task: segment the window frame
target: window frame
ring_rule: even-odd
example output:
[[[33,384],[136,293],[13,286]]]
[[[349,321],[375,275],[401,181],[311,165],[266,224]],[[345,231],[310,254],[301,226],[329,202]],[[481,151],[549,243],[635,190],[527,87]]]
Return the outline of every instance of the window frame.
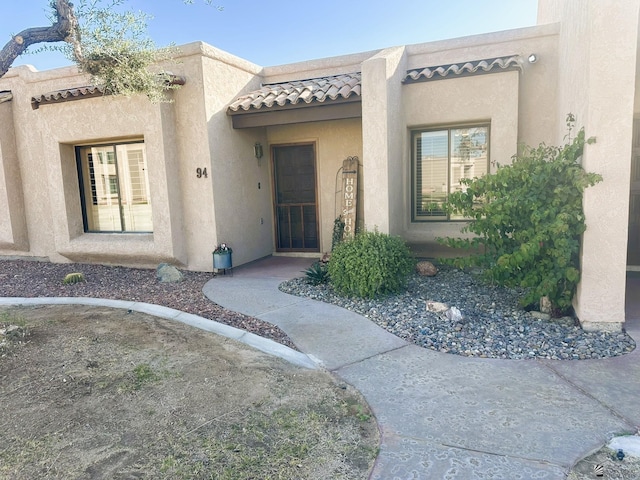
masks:
[[[118,197],[119,208],[121,209],[120,173],[118,170],[118,155],[117,148],[122,146],[140,144],[145,151],[144,155],[146,156],[146,145],[143,138],[136,138],[129,140],[78,144],[74,146],[75,157],[83,225],[84,233],[112,234],[152,234],[154,230],[128,230],[124,229],[118,230],[97,230],[89,228],[89,220],[88,201],[95,203],[96,199],[94,190],[90,188],[91,195],[87,199],[86,184],[87,179],[90,183],[97,174],[86,171],[89,178],[85,178],[85,174],[82,159],[82,153],[83,149],[112,147],[113,156],[106,155],[106,163],[104,157],[100,155],[93,159],[103,165],[113,165],[115,168],[115,182],[118,187],[118,193],[114,194]],[[151,196],[151,192],[147,191],[148,204],[152,206]],[[90,158],[94,155],[90,151],[86,156]],[[112,186],[111,178],[109,178],[108,187]],[[125,226],[121,219],[121,226]],[[150,214],[153,218],[153,209]]]
[[[418,182],[417,173],[418,169],[417,146],[417,140],[421,134],[433,132],[446,132],[447,144],[447,167],[446,176],[447,180],[446,185],[447,189],[445,199],[451,194],[451,178],[452,158],[451,137],[454,130],[477,128],[486,128],[486,169],[483,175],[490,173],[491,129],[491,121],[480,121],[480,122],[448,124],[422,128],[415,128],[410,130],[411,168],[410,174],[411,190],[411,223],[450,222],[463,222],[469,220],[464,218],[451,218],[450,214],[435,216],[418,215]]]

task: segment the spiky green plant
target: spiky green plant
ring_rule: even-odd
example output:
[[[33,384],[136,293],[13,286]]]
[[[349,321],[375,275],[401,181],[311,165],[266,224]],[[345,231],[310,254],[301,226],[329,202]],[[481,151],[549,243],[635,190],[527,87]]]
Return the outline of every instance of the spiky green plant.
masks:
[[[67,274],[63,280],[63,284],[66,285],[74,284],[86,281],[84,276],[83,273],[78,272],[75,272]]]
[[[307,269],[304,272],[306,276],[306,280],[313,285],[318,285],[323,284],[328,282],[329,278],[328,268],[326,263],[320,262],[319,261],[314,263]]]

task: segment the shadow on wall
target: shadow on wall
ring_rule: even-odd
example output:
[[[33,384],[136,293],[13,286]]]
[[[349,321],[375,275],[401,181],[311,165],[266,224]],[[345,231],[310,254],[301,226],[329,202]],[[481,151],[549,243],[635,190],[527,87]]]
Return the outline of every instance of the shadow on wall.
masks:
[[[628,329],[630,325],[634,325],[640,329],[640,272],[627,272],[626,293],[626,301],[625,308],[627,327]]]

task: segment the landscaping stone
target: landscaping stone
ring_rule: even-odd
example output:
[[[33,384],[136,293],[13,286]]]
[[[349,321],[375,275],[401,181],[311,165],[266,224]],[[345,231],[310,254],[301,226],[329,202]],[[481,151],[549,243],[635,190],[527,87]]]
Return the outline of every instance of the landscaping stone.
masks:
[[[551,316],[550,314],[537,311],[531,311],[530,313],[532,317],[542,320],[548,321],[549,319],[550,321]]]
[[[440,313],[447,311],[450,307],[446,304],[441,302],[430,301],[426,301],[426,307],[427,311],[433,312]]]
[[[452,305],[445,313],[446,317],[452,322],[458,323],[462,321],[463,317],[462,313],[461,312],[457,307],[453,306]]]
[[[430,277],[434,276],[438,273],[438,269],[431,262],[427,261],[421,261],[417,263],[416,268],[417,273],[421,276],[426,276]]]
[[[166,263],[161,263],[157,268],[157,277],[160,282],[165,283],[173,283],[182,281],[184,278],[184,276],[177,268]]]
[[[365,316],[383,328],[405,340],[426,348],[459,355],[484,358],[539,359],[577,360],[612,357],[632,352],[636,346],[634,341],[626,332],[588,332],[582,329],[573,317],[543,320],[524,310],[520,304],[524,291],[491,285],[481,280],[481,270],[464,271],[445,265],[439,265],[437,277],[420,276],[417,272],[409,277],[405,291],[377,299],[346,298],[337,294],[330,284],[314,286],[299,278],[280,284],[280,290],[292,294],[332,303]],[[453,305],[464,314],[464,321],[443,321],[443,313],[424,308],[427,303]]]

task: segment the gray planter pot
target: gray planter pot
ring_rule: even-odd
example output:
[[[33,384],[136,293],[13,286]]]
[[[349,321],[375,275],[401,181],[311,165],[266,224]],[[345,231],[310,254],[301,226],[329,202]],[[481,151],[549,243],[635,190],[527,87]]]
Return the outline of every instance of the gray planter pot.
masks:
[[[232,268],[232,253],[213,253],[213,260],[215,269],[228,269]]]

